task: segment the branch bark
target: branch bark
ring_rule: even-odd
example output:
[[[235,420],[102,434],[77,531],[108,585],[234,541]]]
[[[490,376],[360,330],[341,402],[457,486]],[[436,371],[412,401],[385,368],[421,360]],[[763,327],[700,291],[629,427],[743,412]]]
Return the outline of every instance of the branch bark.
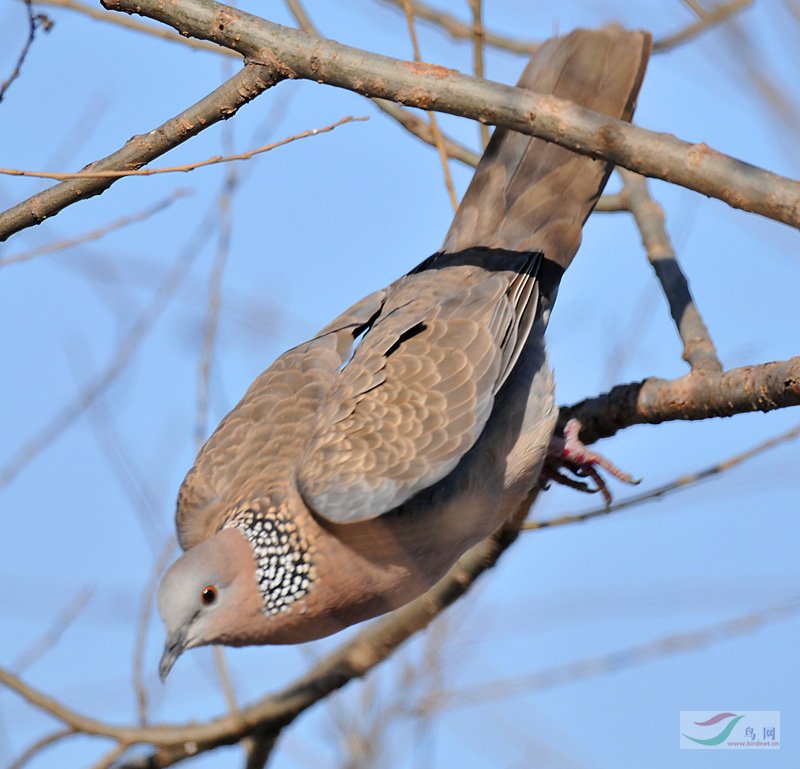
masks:
[[[581,440],[588,443],[611,436],[620,430],[636,424],[659,424],[666,421],[706,419],[756,411],[766,412],[785,407],[800,405],[800,356],[788,360],[738,368],[721,373],[698,370],[671,381],[653,378],[636,383],[615,386],[607,393],[561,409],[560,423],[576,417],[582,423]]]
[[[602,158],[644,175],[659,178],[722,200],[735,208],[750,211],[800,228],[800,183],[717,152],[705,144],[690,144],[669,134],[650,131],[599,114],[551,96],[540,96],[526,90],[479,80],[440,66],[397,60],[344,45],[277,24],[209,0],[176,0],[167,5],[160,0],[103,0],[107,9],[143,15],[171,25],[182,34],[212,41],[242,53],[249,61],[267,64],[287,78],[301,78],[340,87],[368,96],[394,100],[409,106],[455,114],[536,136],[594,158]]]
[[[672,316],[684,345],[683,357],[693,370],[700,369],[712,372],[722,372],[722,367],[708,330],[692,297],[687,279],[681,268],[665,227],[665,217],[663,209],[650,195],[646,178],[621,168],[620,173],[624,183],[621,195],[622,201],[634,217],[650,262],[666,296]]]

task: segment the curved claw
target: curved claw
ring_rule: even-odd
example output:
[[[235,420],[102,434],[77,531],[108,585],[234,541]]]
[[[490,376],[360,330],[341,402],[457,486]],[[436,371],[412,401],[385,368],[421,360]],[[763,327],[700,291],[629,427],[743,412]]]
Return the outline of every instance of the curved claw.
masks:
[[[601,493],[608,507],[612,501],[612,496],[605,481],[597,468],[601,468],[620,481],[630,485],[637,485],[640,481],[623,471],[606,458],[586,447],[578,438],[582,426],[578,419],[570,419],[565,426],[563,438],[553,437],[542,472],[542,476],[555,482],[586,493]],[[595,489],[560,472],[563,468],[579,477],[590,478],[594,481]]]

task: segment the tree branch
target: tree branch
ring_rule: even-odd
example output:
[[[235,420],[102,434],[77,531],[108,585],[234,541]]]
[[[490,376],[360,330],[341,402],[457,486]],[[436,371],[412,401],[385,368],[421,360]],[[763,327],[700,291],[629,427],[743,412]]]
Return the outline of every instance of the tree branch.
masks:
[[[422,119],[417,115],[393,102],[383,99],[374,98],[369,99],[382,111],[397,122],[410,133],[431,146],[436,146],[434,132],[429,122]],[[479,160],[479,155],[463,145],[446,136],[442,135],[442,140],[447,156],[457,160],[471,167],[476,167]],[[307,13],[300,0],[286,0],[286,4],[298,25],[303,31],[312,35],[320,36],[320,32]]]
[[[670,50],[691,40],[710,29],[721,24],[752,5],[753,0],[732,0],[732,2],[722,3],[704,14],[695,21],[678,31],[662,38],[654,43],[654,50],[661,52]]]
[[[648,259],[662,287],[670,308],[671,314],[684,345],[683,356],[693,370],[703,370],[711,372],[721,372],[722,368],[708,330],[692,297],[687,279],[680,267],[665,226],[665,217],[663,209],[650,195],[646,179],[625,169],[619,169],[624,185],[621,195],[623,202],[633,215],[640,232]]]
[[[344,124],[352,122],[362,122],[370,119],[365,116],[356,117],[347,116],[337,121],[320,128],[310,129],[275,142],[244,152],[224,156],[216,155],[203,160],[171,167],[125,170],[97,170],[93,168],[78,172],[51,172],[6,168],[0,168],[0,175],[30,177],[60,180],[68,180],[90,178],[100,179],[107,178],[113,179],[131,176],[149,176],[168,173],[185,173],[212,165],[248,160],[256,156],[284,146],[293,142],[332,131]],[[0,261],[0,267],[5,262]]]
[[[654,41],[653,48],[654,52],[664,52],[691,40],[708,30],[722,23],[751,5],[753,0],[733,0],[730,2],[721,4],[698,19],[676,32]],[[471,26],[452,15],[416,0],[413,4],[415,15],[443,31],[455,40],[470,40],[474,34]],[[486,44],[495,48],[525,55],[531,55],[541,44],[537,41],[531,41],[508,37],[485,29],[482,36]],[[402,8],[402,0],[382,0],[387,4]]]
[[[32,45],[35,39],[37,29],[39,25],[48,33],[52,26],[51,20],[43,14],[34,15],[31,3],[31,0],[23,0],[27,15],[28,25],[28,33],[15,65],[9,77],[0,84],[0,101],[1,103],[8,89],[21,73],[22,67],[30,51]]]
[[[13,264],[21,263],[36,257],[70,249],[78,245],[97,240],[111,232],[129,225],[143,221],[163,210],[179,199],[190,194],[188,189],[177,189],[167,197],[141,211],[118,218],[112,222],[77,236],[71,237],[23,252],[0,258],[0,268]]]
[[[121,148],[105,158],[87,166],[84,170],[93,172],[128,171],[137,169],[196,135],[210,126],[235,114],[239,108],[279,81],[281,77],[267,65],[248,65],[202,100],[150,132],[133,137]],[[36,225],[73,203],[102,193],[116,181],[116,177],[85,177],[65,181],[35,195],[0,214],[0,242],[23,229]]]
[[[406,105],[460,115],[536,136],[594,158],[602,158],[645,175],[671,182],[724,201],[735,208],[760,214],[796,227],[800,226],[800,183],[719,153],[704,144],[690,144],[671,135],[649,131],[550,96],[540,96],[526,90],[479,80],[436,65],[407,62],[361,50],[282,26],[210,0],[176,0],[167,6],[160,0],[105,0],[106,8],[147,16],[172,26],[182,34],[213,41],[237,51],[252,61],[270,65],[284,77],[307,79],[351,90],[366,96],[392,99]]]
[[[576,523],[580,523],[662,498],[676,491],[687,488],[709,478],[718,476],[739,465],[781,444],[795,440],[800,436],[800,424],[791,429],[716,463],[697,471],[682,475],[666,483],[608,505],[599,506],[579,513],[559,515],[555,517],[539,520],[528,520],[522,525],[521,530],[533,530],[551,528]]]
[[[609,392],[568,407],[562,407],[559,422],[565,422],[571,418],[577,418],[582,423],[581,440],[587,443],[611,436],[622,429],[637,424],[658,424],[666,421],[706,419],[756,411],[766,412],[785,407],[800,405],[800,356],[788,360],[743,367],[720,373],[698,370],[671,381],[653,378],[641,382],[615,386]]]

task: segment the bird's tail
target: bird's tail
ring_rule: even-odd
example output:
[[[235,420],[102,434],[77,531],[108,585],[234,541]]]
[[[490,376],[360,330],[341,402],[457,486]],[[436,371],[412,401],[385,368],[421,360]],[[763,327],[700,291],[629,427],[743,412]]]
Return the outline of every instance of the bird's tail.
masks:
[[[498,127],[494,133],[462,201],[443,245],[442,252],[455,253],[477,246],[515,251],[542,251],[546,261],[555,264],[558,275],[569,266],[580,244],[582,226],[594,207],[613,167],[611,163],[581,155],[544,140]],[[577,30],[565,36],[547,41],[535,52],[517,85],[542,95],[551,95],[616,118],[631,119],[651,48],[651,36],[645,31],[631,31],[612,25],[600,30]]]

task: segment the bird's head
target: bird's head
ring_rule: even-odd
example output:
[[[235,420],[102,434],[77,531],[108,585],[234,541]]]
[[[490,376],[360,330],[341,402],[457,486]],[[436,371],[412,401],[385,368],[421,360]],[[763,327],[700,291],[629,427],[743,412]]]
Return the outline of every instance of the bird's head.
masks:
[[[239,531],[232,529],[225,529],[187,551],[175,562],[162,579],[158,594],[158,609],[167,632],[167,638],[159,669],[163,681],[178,658],[186,649],[214,643],[242,644],[247,642],[246,637],[239,638],[236,634],[246,631],[250,620],[261,618],[262,601],[255,578],[251,547]]]

